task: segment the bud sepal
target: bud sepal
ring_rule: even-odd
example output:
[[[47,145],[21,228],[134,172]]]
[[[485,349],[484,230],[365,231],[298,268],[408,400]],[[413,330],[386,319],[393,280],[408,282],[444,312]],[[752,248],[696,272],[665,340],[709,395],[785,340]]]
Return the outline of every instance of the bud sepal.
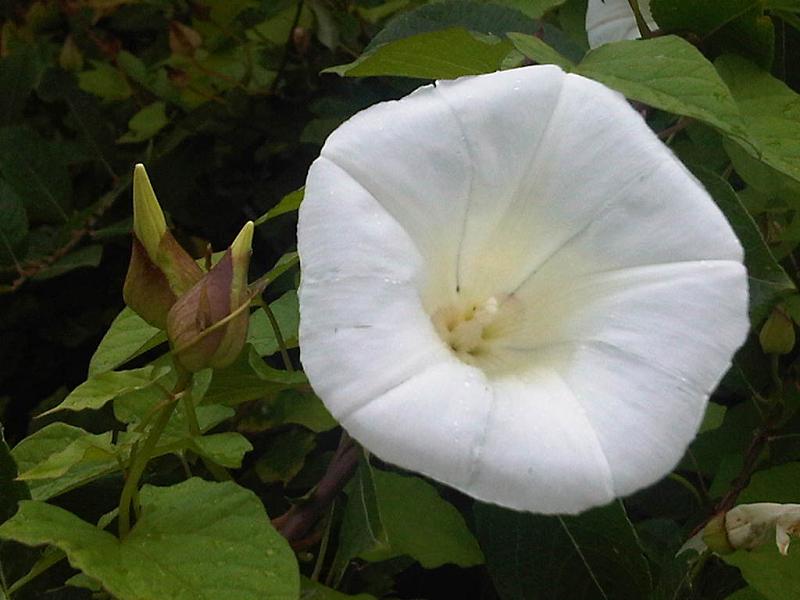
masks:
[[[188,291],[175,302],[167,317],[167,332],[176,361],[188,371],[195,372],[208,367],[221,368],[229,365],[236,359],[245,344],[249,322],[249,305],[251,297],[247,285],[247,279],[253,232],[253,222],[248,222],[217,264]]]
[[[193,287],[203,276],[203,271],[179,244],[168,230],[165,219],[143,165],[137,164],[133,176],[134,236],[132,254],[123,289],[125,303],[150,324],[162,329],[166,328],[168,312],[180,296]]]

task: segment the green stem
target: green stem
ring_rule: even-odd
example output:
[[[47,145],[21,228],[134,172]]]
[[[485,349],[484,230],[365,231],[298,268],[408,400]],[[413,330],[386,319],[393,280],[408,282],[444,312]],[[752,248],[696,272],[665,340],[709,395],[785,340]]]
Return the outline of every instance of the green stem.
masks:
[[[205,457],[201,457],[202,462],[206,468],[212,475],[216,480],[221,482],[225,481],[229,481],[233,480],[233,478],[224,467],[221,466],[209,459]]]
[[[652,37],[652,32],[649,28],[640,8],[638,0],[627,0],[634,14],[635,19],[642,38],[647,38]]]
[[[262,307],[269,320],[276,338],[284,365],[287,371],[293,372],[294,368],[290,359],[285,341],[280,330],[280,328],[273,312],[267,303],[263,303]]]
[[[328,545],[329,544],[333,520],[333,516],[336,505],[336,501],[334,500],[331,505],[328,517],[320,544],[317,557],[310,579],[314,581],[318,581],[324,563]]]
[[[177,452],[176,454],[179,460],[184,471],[187,480],[193,477],[192,473],[184,452]]]
[[[121,494],[119,508],[119,535],[121,539],[127,536],[130,530],[130,511],[131,503],[138,490],[139,481],[175,409],[177,396],[181,392],[186,390],[191,381],[191,377],[189,373],[179,371],[178,380],[172,394],[174,400],[162,408],[144,444],[138,453],[129,471]]]
[[[183,404],[189,431],[192,437],[200,437],[202,433],[196,411],[193,398],[189,389],[187,389],[183,397]],[[201,460],[211,474],[219,481],[227,481],[232,479],[229,473],[222,467],[205,457],[201,456]]]
[[[194,404],[193,398],[189,390],[187,390],[183,397],[183,402],[184,410],[190,434],[194,437],[200,437],[201,432]]]
[[[783,403],[783,382],[780,373],[780,358],[778,354],[770,354],[770,371],[773,384],[775,388],[776,397],[780,403]]]
[[[284,47],[282,57],[274,79],[270,87],[270,93],[275,94],[282,79],[290,57],[290,51],[293,41],[293,34],[299,23],[302,13],[304,5],[304,0],[298,0],[296,9],[291,27],[289,31],[289,35]]]
[[[27,574],[22,577],[10,586],[7,591],[7,595],[10,599],[11,595],[39,575],[65,558],[67,556],[63,551],[57,550],[46,554],[36,562]]]
[[[8,586],[4,575],[2,562],[0,559],[0,600],[10,600],[10,594],[8,590]]]
[[[702,495],[699,491],[689,480],[677,473],[673,472],[668,475],[668,478],[674,481],[683,487],[690,492],[697,501],[698,505],[703,506],[704,504]]]

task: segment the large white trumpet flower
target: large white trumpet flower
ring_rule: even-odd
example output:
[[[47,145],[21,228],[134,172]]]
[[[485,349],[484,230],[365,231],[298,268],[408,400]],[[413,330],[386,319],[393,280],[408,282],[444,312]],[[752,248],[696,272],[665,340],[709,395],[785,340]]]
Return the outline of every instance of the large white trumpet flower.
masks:
[[[310,171],[299,219],[298,244],[302,267],[300,344],[302,361],[313,388],[348,432],[379,458],[429,476],[483,500],[513,508],[545,513],[574,513],[630,493],[663,477],[678,461],[697,430],[708,399],[747,333],[747,286],[741,246],[711,198],[620,95],[595,82],[550,66],[535,66],[425,86],[400,101],[377,104],[353,117],[330,136]]]

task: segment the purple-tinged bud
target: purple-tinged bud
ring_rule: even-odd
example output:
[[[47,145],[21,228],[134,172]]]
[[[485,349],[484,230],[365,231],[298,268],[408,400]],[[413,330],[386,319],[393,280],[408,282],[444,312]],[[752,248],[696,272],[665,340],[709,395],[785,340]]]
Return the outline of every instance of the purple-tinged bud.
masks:
[[[217,264],[198,282],[174,304],[167,317],[167,331],[177,362],[190,373],[209,367],[220,368],[231,364],[241,352],[247,337],[250,295],[248,291],[247,280],[254,226],[252,222],[248,222]]]
[[[124,301],[147,322],[162,329],[166,328],[167,314],[177,299],[201,279],[203,272],[191,257],[178,243],[167,229],[166,222],[143,165],[137,164],[134,171],[133,186],[134,235],[131,259],[123,290]]]

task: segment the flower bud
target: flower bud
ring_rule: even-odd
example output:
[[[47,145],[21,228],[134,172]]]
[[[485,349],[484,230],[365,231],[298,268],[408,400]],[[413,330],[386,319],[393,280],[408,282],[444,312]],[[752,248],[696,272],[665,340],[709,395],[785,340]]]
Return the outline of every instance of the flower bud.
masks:
[[[726,513],[720,513],[716,515],[707,523],[702,532],[702,540],[709,549],[718,554],[729,554],[735,550],[728,539],[728,535],[725,524],[725,517]]]
[[[780,306],[776,306],[761,329],[759,336],[759,340],[765,353],[770,354],[786,354],[792,351],[795,344],[795,336],[794,325],[791,319]]]
[[[72,35],[68,35],[65,40],[58,57],[59,65],[64,69],[70,71],[80,71],[83,67],[84,61],[82,53],[76,44]]]
[[[177,299],[201,279],[203,272],[191,257],[178,243],[167,229],[166,222],[143,165],[137,164],[134,171],[133,186],[134,235],[131,259],[123,290],[124,301],[147,322],[162,329],[166,328],[167,314]]]
[[[186,293],[177,300],[169,312],[167,319],[167,331],[177,362],[190,373],[209,367],[220,368],[231,364],[241,351],[246,339],[249,320],[248,309],[250,298],[247,286],[247,278],[254,226],[252,222],[248,222],[219,262]]]
[[[800,535],[800,504],[755,503],[739,505],[723,514],[718,515],[708,523],[703,531],[703,539],[711,550],[723,554],[739,549],[754,549],[768,542],[774,533],[776,543],[781,554],[786,555],[790,544],[790,535]]]

